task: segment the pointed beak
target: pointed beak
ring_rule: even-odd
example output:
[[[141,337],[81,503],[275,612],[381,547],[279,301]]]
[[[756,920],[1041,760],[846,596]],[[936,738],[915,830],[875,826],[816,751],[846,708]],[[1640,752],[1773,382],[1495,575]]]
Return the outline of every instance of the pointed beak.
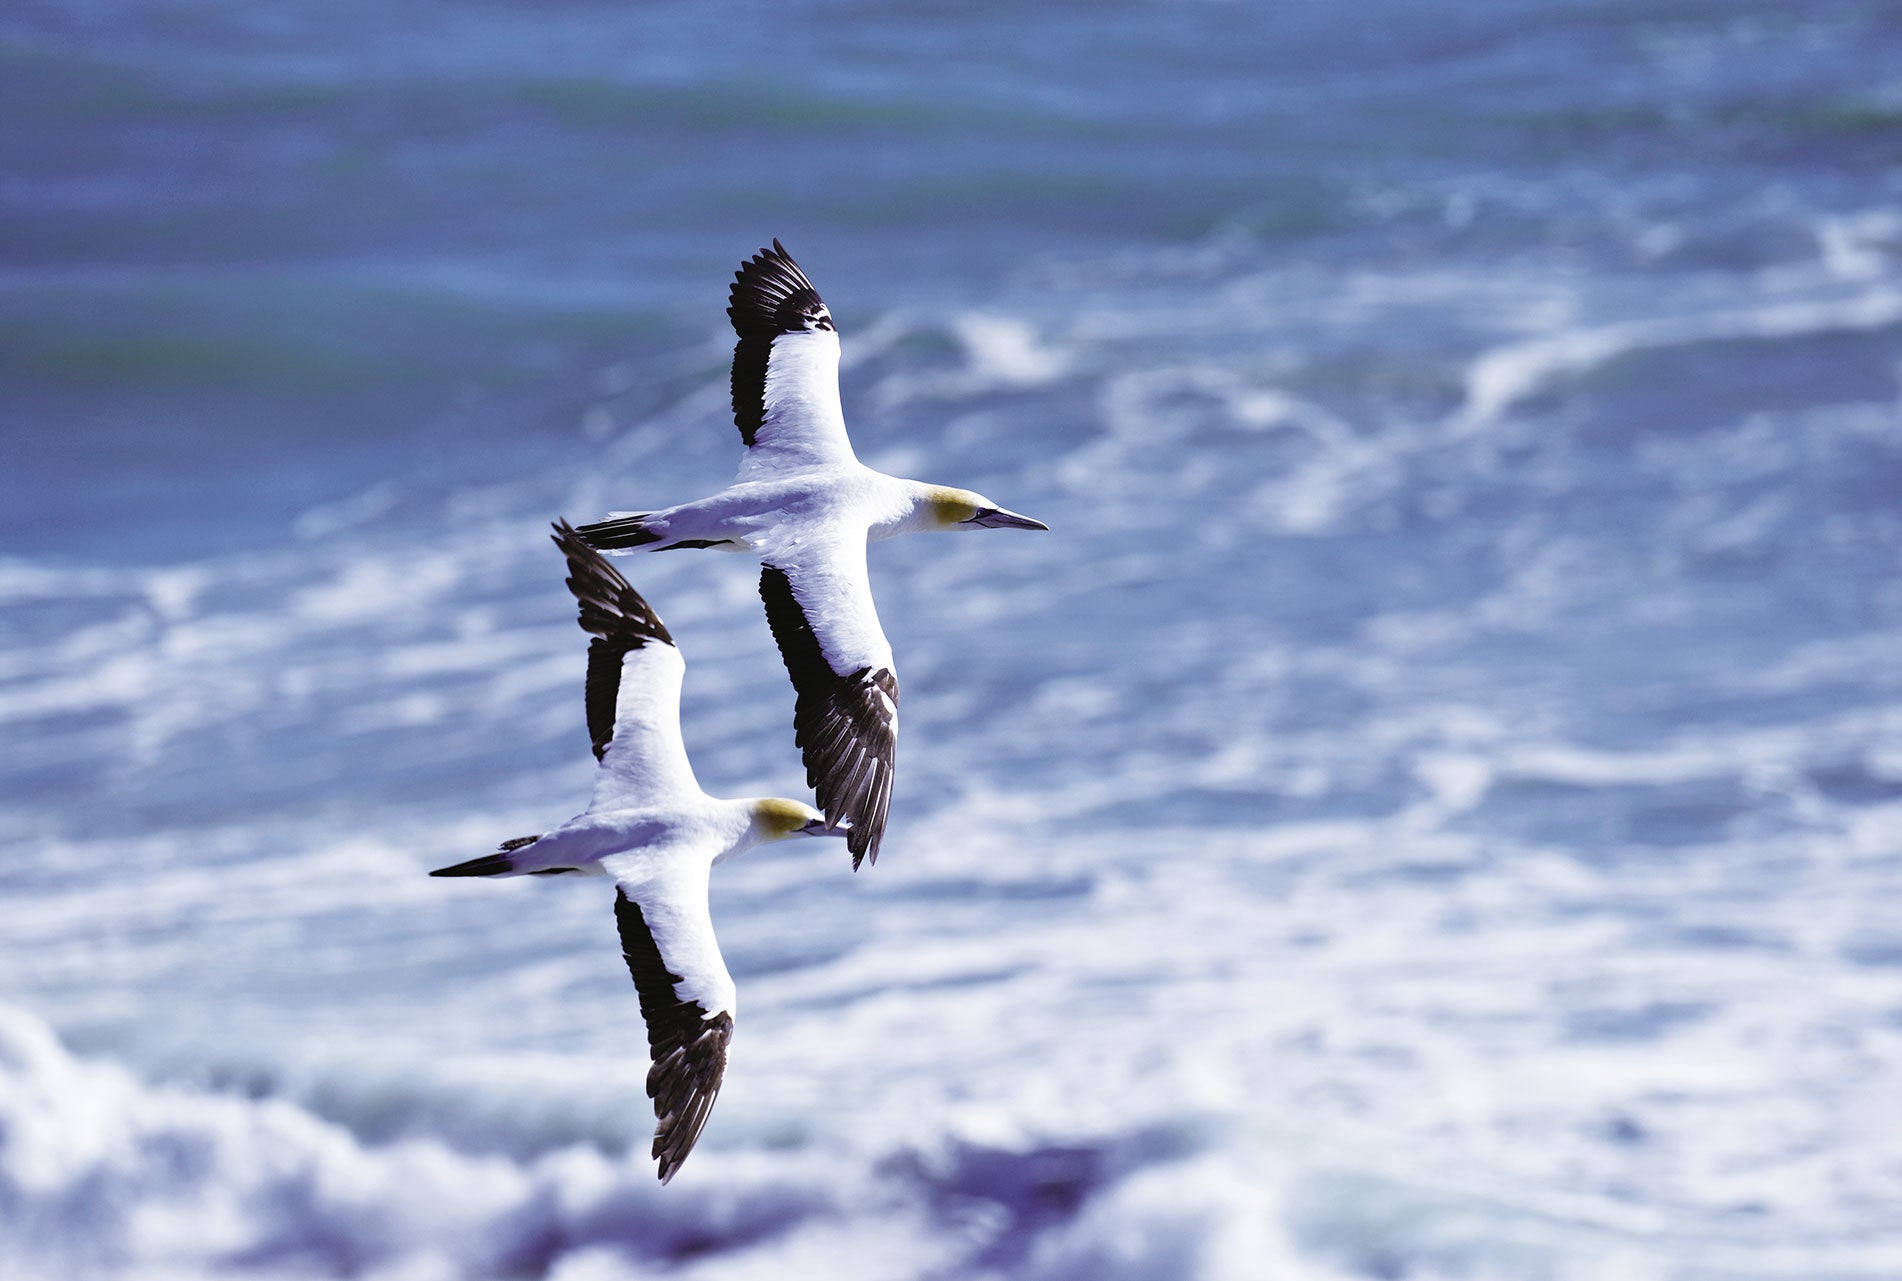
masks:
[[[975,525],[988,528],[1017,528],[1048,531],[1049,527],[1040,521],[999,508],[984,508],[962,523]]]
[[[849,824],[842,823],[838,826],[829,826],[824,819],[816,819],[808,822],[797,830],[798,834],[813,836],[834,836],[845,837],[848,833]]]

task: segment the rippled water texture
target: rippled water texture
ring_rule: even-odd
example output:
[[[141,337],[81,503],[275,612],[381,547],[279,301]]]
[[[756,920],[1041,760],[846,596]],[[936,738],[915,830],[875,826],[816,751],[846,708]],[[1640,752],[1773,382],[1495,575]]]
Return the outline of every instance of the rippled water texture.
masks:
[[[1878,3],[1411,3],[966,6],[63,4],[0,15],[0,824],[0,1272],[26,1278],[826,1277],[1872,1281],[1902,1275],[1902,581],[1902,23]],[[855,877],[830,842],[764,850],[720,869],[713,911],[743,1002],[726,1089],[699,1151],[664,1190],[646,1162],[645,1043],[600,884],[431,882],[422,873],[573,813],[587,795],[581,644],[545,522],[696,497],[732,474],[724,280],[773,235],[800,257],[842,325],[846,411],[867,462],[980,491],[1053,527],[881,544],[871,570],[907,700],[899,787],[880,865]],[[690,553],[625,562],[688,656],[685,732],[703,782],[724,795],[798,791],[789,691],[742,560]]]

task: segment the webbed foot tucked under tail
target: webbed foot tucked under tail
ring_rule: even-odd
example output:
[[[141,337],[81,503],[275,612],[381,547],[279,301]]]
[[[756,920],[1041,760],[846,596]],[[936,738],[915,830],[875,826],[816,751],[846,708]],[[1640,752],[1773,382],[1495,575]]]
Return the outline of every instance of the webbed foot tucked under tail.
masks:
[[[433,877],[481,877],[507,875],[519,871],[515,853],[532,845],[541,839],[540,835],[513,838],[503,842],[497,852],[431,871],[429,875]]]

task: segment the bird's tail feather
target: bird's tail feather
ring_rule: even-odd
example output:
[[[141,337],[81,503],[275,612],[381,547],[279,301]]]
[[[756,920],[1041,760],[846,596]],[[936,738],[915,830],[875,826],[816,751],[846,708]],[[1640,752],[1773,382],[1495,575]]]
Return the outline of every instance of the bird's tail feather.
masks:
[[[617,550],[643,546],[660,540],[661,534],[649,528],[647,523],[654,513],[625,513],[601,521],[580,526],[577,531],[590,546],[598,550]]]
[[[514,838],[503,842],[497,852],[431,871],[431,877],[484,877],[514,874],[518,871],[516,852],[534,844],[540,835]]]

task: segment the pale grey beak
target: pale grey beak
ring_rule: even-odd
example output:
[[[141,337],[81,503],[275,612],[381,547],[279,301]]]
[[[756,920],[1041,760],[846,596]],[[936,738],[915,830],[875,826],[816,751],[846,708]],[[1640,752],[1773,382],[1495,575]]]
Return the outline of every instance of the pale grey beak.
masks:
[[[809,821],[796,831],[796,833],[811,836],[836,836],[843,837],[848,835],[849,824],[842,824],[838,826],[829,826],[823,818]]]
[[[1040,521],[999,508],[982,508],[972,517],[960,523],[971,524],[988,528],[1018,528],[1047,531],[1049,527]]]

